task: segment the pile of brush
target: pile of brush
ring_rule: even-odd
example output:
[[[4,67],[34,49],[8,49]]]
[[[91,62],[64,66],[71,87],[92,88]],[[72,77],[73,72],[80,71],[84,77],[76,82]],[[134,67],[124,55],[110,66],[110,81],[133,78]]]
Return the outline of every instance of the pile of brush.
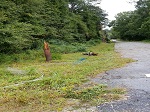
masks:
[[[95,53],[91,51],[85,53],[81,53],[84,55],[93,56],[97,56],[98,54],[99,53]]]

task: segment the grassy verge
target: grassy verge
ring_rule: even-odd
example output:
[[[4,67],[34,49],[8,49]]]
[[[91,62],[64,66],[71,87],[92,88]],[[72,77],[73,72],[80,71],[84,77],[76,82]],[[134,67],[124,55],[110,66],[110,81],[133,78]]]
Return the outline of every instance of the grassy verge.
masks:
[[[141,42],[150,43],[150,40],[144,40]]]
[[[93,85],[80,89],[79,88],[82,84],[88,81],[86,77],[92,77],[99,73],[115,68],[121,67],[133,60],[122,58],[118,53],[114,52],[114,44],[103,44],[102,44],[89,48],[89,50],[98,53],[98,56],[85,56],[80,53],[75,53],[63,54],[60,60],[55,60],[50,63],[44,62],[44,57],[38,59],[37,56],[35,60],[15,62],[11,64],[0,65],[0,104],[0,111],[8,111],[6,112],[13,111],[44,111],[48,110],[50,111],[54,110],[57,111],[61,111],[64,107],[69,106],[75,106],[78,104],[73,103],[73,99],[79,100],[80,105],[85,102],[91,105],[96,104],[102,103],[107,101],[116,100],[120,98],[125,91],[122,89],[116,89],[110,90],[107,86],[103,85]],[[24,72],[21,74],[17,74],[7,68],[12,68],[15,72]],[[68,100],[72,100],[72,103],[67,104]],[[36,82],[35,79],[39,79]],[[14,84],[19,84],[17,86]]]

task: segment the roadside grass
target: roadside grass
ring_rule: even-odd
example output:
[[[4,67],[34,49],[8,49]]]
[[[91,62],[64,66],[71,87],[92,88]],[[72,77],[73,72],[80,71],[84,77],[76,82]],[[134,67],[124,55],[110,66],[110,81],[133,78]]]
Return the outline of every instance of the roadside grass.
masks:
[[[88,49],[89,50],[98,53],[98,56],[86,56],[79,53],[74,53],[62,54],[60,58],[49,63],[44,62],[44,58],[40,57],[38,60],[38,56],[34,59],[27,61],[21,61],[15,62],[10,64],[6,63],[0,66],[0,107],[0,111],[5,111],[9,112],[16,111],[26,111],[30,112],[37,111],[47,111],[45,110],[54,111],[61,111],[65,107],[71,106],[75,107],[87,103],[90,105],[95,105],[113,100],[119,100],[125,92],[125,90],[119,88],[114,89],[110,89],[105,85],[100,85],[92,84],[87,87],[80,88],[84,83],[88,81],[88,79],[94,77],[98,74],[106,71],[111,69],[118,68],[124,66],[128,63],[132,62],[133,60],[125,58],[121,58],[120,54],[116,53],[114,50],[114,44],[108,44],[102,43]],[[19,70],[25,71],[25,74],[15,74],[8,70],[7,67],[13,68]],[[79,100],[78,104],[74,103],[74,99]],[[73,102],[68,104],[68,100],[70,100]],[[32,81],[35,79],[39,79],[40,80]],[[20,85],[14,85],[18,83]]]
[[[150,43],[150,40],[144,40],[141,42]]]

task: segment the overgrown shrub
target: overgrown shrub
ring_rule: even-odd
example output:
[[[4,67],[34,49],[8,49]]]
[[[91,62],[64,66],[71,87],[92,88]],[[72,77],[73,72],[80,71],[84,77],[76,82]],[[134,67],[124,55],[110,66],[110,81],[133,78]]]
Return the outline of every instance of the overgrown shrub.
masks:
[[[18,62],[33,61],[44,61],[45,59],[44,52],[41,48],[41,50],[28,50],[19,54],[9,54],[11,55],[4,54],[0,54],[0,63],[7,63]],[[55,60],[60,60],[61,58],[61,54],[59,53],[52,53],[52,59]]]

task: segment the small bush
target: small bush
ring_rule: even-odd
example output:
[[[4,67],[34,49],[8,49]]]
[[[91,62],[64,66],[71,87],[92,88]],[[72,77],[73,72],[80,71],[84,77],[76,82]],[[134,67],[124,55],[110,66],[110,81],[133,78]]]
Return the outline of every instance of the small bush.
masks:
[[[72,43],[74,44],[70,44],[56,45],[51,45],[50,49],[51,47],[51,52],[54,53],[66,53],[64,54],[69,53],[82,52],[88,51],[87,50],[87,46],[85,44],[77,43]]]
[[[94,46],[101,43],[101,40],[97,40],[99,39],[95,40],[89,40],[87,43],[87,45],[91,45]]]

